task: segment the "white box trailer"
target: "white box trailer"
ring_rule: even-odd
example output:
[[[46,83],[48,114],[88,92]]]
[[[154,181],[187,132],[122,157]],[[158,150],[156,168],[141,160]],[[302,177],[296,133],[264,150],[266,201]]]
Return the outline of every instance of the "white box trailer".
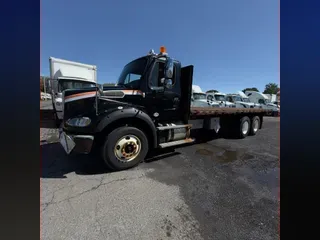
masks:
[[[97,66],[93,65],[90,65],[72,61],[51,57],[49,58],[50,72],[50,78],[53,79],[59,79],[67,77],[68,78],[75,78],[77,79],[96,83],[97,81]]]
[[[93,65],[85,64],[77,62],[51,57],[49,58],[50,76],[50,80],[52,91],[52,102],[54,111],[54,115],[58,124],[63,118],[63,113],[62,94],[64,90],[71,89],[78,89],[90,87],[94,87],[97,82],[97,66]]]

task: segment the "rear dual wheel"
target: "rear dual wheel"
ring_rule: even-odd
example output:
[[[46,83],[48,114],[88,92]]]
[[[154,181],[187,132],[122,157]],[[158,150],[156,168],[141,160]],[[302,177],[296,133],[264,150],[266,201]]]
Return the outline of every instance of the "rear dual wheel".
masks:
[[[254,116],[256,117],[253,117],[251,121],[252,121],[249,135],[256,135],[256,134],[260,128],[260,126],[261,122],[259,117],[258,116]]]
[[[243,138],[242,139],[248,136],[250,132],[250,130],[251,122],[249,117],[245,116],[240,119],[240,125],[238,134],[239,138]]]
[[[255,136],[260,127],[260,123],[261,123],[260,119],[258,116],[254,116],[251,120],[249,117],[245,116],[240,119],[240,125],[238,134],[239,138],[243,138],[242,139],[248,136],[249,135],[253,136],[254,134]]]
[[[107,137],[102,147],[101,151],[103,160],[110,169],[118,171],[123,170],[134,167],[144,160],[147,154],[148,150],[148,141],[146,135],[140,130],[134,127],[119,127],[112,131]]]

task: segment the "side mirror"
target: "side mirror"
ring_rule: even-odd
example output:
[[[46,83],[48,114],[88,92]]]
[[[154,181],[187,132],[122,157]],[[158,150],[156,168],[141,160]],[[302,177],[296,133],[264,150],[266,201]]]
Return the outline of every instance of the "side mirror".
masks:
[[[171,79],[165,79],[164,82],[164,88],[167,89],[171,89],[173,84]]]
[[[164,74],[166,79],[172,79],[173,76],[174,64],[172,59],[168,57],[166,61],[165,68],[165,74]]]

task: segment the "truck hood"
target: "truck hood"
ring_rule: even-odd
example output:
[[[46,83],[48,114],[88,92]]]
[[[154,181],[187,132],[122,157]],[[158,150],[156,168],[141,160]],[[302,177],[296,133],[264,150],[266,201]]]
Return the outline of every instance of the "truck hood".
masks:
[[[211,107],[209,106],[214,107],[219,107],[219,104],[215,102],[207,102],[206,100],[200,99],[202,100],[195,100],[191,102],[191,107]]]
[[[139,90],[129,90],[122,86],[111,86],[103,87],[98,85],[97,87],[93,87],[84,89],[78,89],[68,90],[64,91],[62,101],[63,99],[64,110],[63,115],[64,121],[74,117],[84,116],[89,117],[93,120],[97,118],[101,113],[105,112],[106,104],[107,104],[109,109],[123,104],[123,106],[129,105],[131,104],[126,102],[126,96],[138,95],[143,96],[143,93]]]
[[[250,102],[244,102],[241,101],[237,102],[245,105],[252,106],[258,105],[257,104]]]
[[[220,104],[218,102],[214,101],[209,101],[209,105],[214,106],[219,106]],[[208,100],[202,99],[201,100],[197,100],[195,101],[207,103],[208,105]]]
[[[120,85],[116,85],[114,86],[104,86],[103,89],[104,91],[109,90],[125,90],[126,88],[124,86]]]
[[[234,105],[234,103],[226,101],[225,100],[226,105]]]
[[[231,102],[227,101],[219,101],[219,102],[220,105],[224,105],[225,103],[225,106],[235,106],[235,104]]]
[[[267,106],[278,107],[276,104],[272,103],[268,103]]]

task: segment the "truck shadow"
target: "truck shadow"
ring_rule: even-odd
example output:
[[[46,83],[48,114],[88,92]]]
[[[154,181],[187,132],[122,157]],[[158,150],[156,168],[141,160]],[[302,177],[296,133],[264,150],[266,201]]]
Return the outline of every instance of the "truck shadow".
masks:
[[[237,137],[233,136],[231,132],[225,131],[219,131],[219,133],[217,133],[213,130],[199,129],[195,129],[197,130],[191,130],[191,137],[196,139],[197,140],[193,143],[196,144],[198,144],[208,142],[217,139],[221,138],[228,139],[238,139]]]
[[[105,174],[113,171],[107,168],[100,156],[98,154],[80,155],[67,155],[63,150],[59,143],[49,143],[40,145],[41,163],[41,178],[66,178],[66,174],[73,172],[80,175],[88,175]],[[146,164],[181,154],[178,149],[173,147],[171,148],[162,149],[151,151],[145,159]],[[213,131],[209,135],[207,131],[205,135],[202,131],[193,130],[192,135],[194,137],[198,140],[193,144],[199,144],[211,141],[220,137],[220,136]],[[183,148],[187,147],[192,144],[187,144],[188,145],[179,146],[179,148]]]
[[[40,109],[40,128],[56,128],[56,127],[54,119],[54,111],[51,109]]]
[[[50,143],[46,144],[40,145],[41,167],[41,178],[67,178],[66,174],[74,172],[79,175],[91,175],[106,174],[112,172],[112,170],[108,169],[101,158],[97,154],[81,155],[67,155],[62,148],[59,143]],[[162,159],[180,154],[173,149],[167,149],[165,150],[159,150],[150,152],[145,160],[146,163],[160,160]]]

